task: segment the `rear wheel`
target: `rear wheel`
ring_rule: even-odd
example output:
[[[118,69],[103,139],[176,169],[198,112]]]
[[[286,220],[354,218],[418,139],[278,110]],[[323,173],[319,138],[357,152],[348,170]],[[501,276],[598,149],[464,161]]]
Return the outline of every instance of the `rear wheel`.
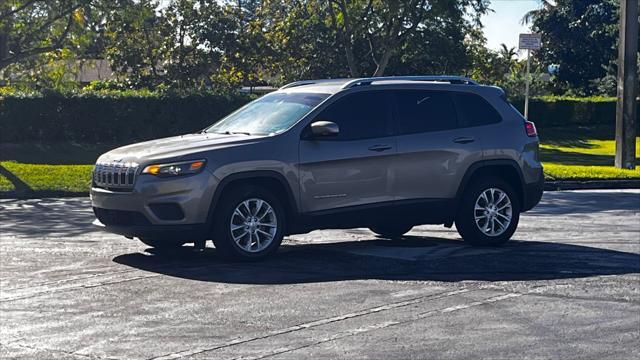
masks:
[[[214,226],[214,243],[216,247],[224,256],[241,260],[257,260],[265,257],[276,251],[283,239],[285,226],[285,211],[277,197],[264,188],[255,186],[248,186],[232,189],[224,195],[217,211]]]
[[[457,230],[464,240],[472,245],[481,246],[493,246],[502,244],[509,240],[515,231],[519,222],[520,206],[516,194],[508,183],[501,179],[493,177],[487,177],[474,182],[470,186],[464,193],[455,221]]]
[[[382,237],[392,239],[396,239],[400,238],[405,234],[410,231],[413,227],[413,225],[397,224],[381,224],[374,226],[370,227],[370,230]]]

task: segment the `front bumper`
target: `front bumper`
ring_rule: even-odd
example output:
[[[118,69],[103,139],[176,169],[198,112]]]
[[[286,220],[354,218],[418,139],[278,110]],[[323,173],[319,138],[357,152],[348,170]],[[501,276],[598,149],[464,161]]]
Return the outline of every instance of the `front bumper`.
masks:
[[[214,176],[206,170],[199,174],[173,178],[159,178],[144,175],[137,178],[134,188],[130,192],[114,191],[95,187],[91,188],[91,200],[99,225],[106,231],[131,237],[146,237],[150,238],[182,236],[186,237],[201,236],[206,232],[209,211],[217,182]],[[177,215],[169,218],[158,212],[158,205],[163,206],[169,205],[173,208],[178,209]]]
[[[135,237],[140,238],[147,238],[157,240],[193,240],[206,239],[209,234],[208,227],[204,224],[172,225],[133,225],[129,226],[105,225],[96,218],[92,224],[95,227],[108,232],[131,238]]]

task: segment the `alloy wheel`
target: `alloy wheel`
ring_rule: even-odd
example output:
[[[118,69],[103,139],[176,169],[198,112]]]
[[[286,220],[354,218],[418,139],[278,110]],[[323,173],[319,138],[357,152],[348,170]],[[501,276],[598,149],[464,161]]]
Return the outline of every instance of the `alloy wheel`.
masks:
[[[230,223],[230,229],[234,242],[243,250],[249,252],[259,252],[267,248],[272,242],[276,235],[278,227],[277,215],[271,205],[267,202],[258,198],[252,198],[244,201],[237,205],[233,212]]]
[[[513,209],[511,201],[506,192],[497,188],[490,188],[483,191],[479,196],[476,201],[474,209],[474,216],[476,225],[481,232],[486,235],[492,237],[499,236],[505,232],[511,223],[513,215]]]

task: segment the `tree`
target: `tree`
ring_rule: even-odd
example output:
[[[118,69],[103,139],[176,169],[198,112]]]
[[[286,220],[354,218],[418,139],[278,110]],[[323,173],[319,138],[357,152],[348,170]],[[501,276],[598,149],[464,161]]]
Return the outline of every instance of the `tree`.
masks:
[[[155,2],[146,0],[129,3],[119,11],[109,13],[106,21],[103,35],[105,40],[105,51],[104,55],[111,63],[112,68],[118,73],[127,78],[134,84],[148,86],[157,83],[160,79],[163,60],[162,45],[165,40],[162,30],[165,26],[163,18],[157,16],[155,12]]]
[[[0,5],[6,20],[2,26],[11,26],[10,39],[11,49],[4,58],[12,57],[10,71],[38,86],[47,87],[72,77],[74,63],[83,58],[108,59],[119,80],[118,87],[161,87],[187,91],[191,89],[234,89],[241,85],[271,84],[276,85],[293,80],[311,78],[425,74],[463,73],[476,62],[476,47],[469,45],[469,39],[477,38],[481,31],[480,16],[488,10],[488,0],[174,0],[167,1],[149,0],[11,0],[12,6]],[[42,34],[33,31],[48,26],[51,32]],[[42,74],[62,64],[51,77]],[[36,11],[39,18],[32,20],[28,11]],[[32,40],[27,48],[25,39],[30,36]],[[24,58],[18,59],[16,55],[25,52]]]
[[[469,16],[474,21],[479,22],[479,17],[488,11],[488,2],[484,0],[450,0],[446,1],[406,0],[389,1],[381,0],[326,0],[327,8],[331,26],[345,52],[345,56],[350,68],[350,75],[356,77],[361,75],[361,67],[366,65],[368,61],[359,56],[363,52],[359,48],[359,42],[365,41],[369,50],[364,54],[370,57],[375,67],[371,76],[383,76],[393,55],[415,34],[426,35],[430,31],[438,31],[438,26],[442,27],[448,22],[461,23],[457,20],[463,19],[462,29],[468,28],[468,21],[464,16]],[[437,26],[429,26],[434,21]]]
[[[0,50],[0,71],[12,64],[49,52],[62,49],[70,44],[70,34],[82,26],[84,22],[84,15],[92,4],[92,0],[51,0],[47,1],[37,0],[5,0],[0,5]]]
[[[598,91],[598,84],[602,78],[607,77],[608,68],[615,71],[615,67],[610,65],[615,63],[617,56],[618,22],[619,14],[619,1],[613,0],[557,0],[553,2],[545,0],[539,9],[529,13],[523,18],[524,23],[529,23],[534,31],[542,33],[543,47],[535,56],[544,64],[559,64],[560,68],[555,80],[559,88],[564,91],[570,90],[579,94],[591,94]]]

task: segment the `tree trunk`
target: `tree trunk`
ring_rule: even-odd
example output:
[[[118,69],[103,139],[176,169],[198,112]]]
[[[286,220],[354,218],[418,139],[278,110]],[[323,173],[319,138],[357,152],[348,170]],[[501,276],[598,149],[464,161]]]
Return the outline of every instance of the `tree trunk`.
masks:
[[[360,69],[358,64],[355,58],[353,50],[353,45],[350,40],[343,40],[343,45],[345,49],[345,53],[347,61],[350,71],[350,75],[355,78],[360,76]],[[343,37],[347,37],[344,34]]]
[[[391,48],[387,48],[384,52],[379,61],[376,69],[373,75],[374,77],[378,77],[383,76],[390,59],[393,49]]]

